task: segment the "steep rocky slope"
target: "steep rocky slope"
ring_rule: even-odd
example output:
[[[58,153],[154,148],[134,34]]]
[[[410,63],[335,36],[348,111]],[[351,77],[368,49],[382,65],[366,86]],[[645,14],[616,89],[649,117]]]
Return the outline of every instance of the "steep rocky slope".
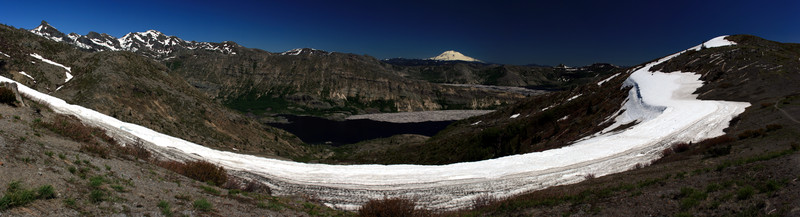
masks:
[[[307,154],[299,139],[284,131],[262,125],[205,97],[203,93],[194,88],[181,77],[171,73],[161,64],[140,55],[128,52],[88,52],[72,46],[43,38],[25,31],[6,26],[0,26],[0,49],[5,55],[0,56],[0,74],[16,80],[33,88],[59,97],[69,102],[79,104],[118,118],[177,136],[195,142],[222,149],[275,156],[293,157]]]
[[[476,88],[447,86],[401,77],[386,64],[371,57],[309,49],[301,49],[280,54],[275,54],[259,50],[240,48],[235,55],[227,55],[211,52],[193,52],[182,54],[164,62],[172,71],[184,77],[198,89],[232,107],[245,112],[262,113],[300,113],[323,114],[342,113],[346,114],[451,109],[484,109],[512,103],[525,97],[521,94],[501,92]]]

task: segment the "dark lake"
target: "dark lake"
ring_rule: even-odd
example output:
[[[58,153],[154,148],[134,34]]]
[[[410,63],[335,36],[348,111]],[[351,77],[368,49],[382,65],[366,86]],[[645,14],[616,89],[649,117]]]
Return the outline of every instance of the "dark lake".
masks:
[[[311,144],[328,144],[336,146],[355,143],[366,140],[389,137],[394,135],[403,134],[416,134],[428,136],[432,136],[445,128],[455,121],[439,121],[408,123],[395,123],[376,121],[363,119],[361,120],[354,120],[336,121],[320,118],[307,116],[279,115],[288,119],[289,124],[279,123],[271,123],[268,125],[285,130],[297,136],[306,143]]]

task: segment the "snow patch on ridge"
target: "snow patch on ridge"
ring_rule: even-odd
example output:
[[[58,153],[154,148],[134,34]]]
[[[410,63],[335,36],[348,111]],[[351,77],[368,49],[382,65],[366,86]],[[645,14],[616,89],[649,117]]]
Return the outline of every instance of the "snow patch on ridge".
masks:
[[[66,75],[65,83],[69,81],[73,78],[73,75],[69,72],[71,72],[71,67],[68,67],[61,64],[48,59],[42,57],[41,55],[37,54],[30,54],[30,56],[31,56],[49,64],[63,68],[66,70]],[[60,89],[59,87],[57,90]]]
[[[35,82],[37,81],[34,79],[34,78],[23,71],[19,71],[19,73],[29,78]]]

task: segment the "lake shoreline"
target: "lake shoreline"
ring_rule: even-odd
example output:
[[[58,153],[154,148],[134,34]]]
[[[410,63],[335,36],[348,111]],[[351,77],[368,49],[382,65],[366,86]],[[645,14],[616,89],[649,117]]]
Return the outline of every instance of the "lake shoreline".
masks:
[[[349,116],[345,120],[359,120],[366,119],[376,121],[395,123],[413,123],[437,121],[456,121],[493,112],[495,110],[439,110],[435,111],[425,111],[413,112],[391,113],[367,114]]]

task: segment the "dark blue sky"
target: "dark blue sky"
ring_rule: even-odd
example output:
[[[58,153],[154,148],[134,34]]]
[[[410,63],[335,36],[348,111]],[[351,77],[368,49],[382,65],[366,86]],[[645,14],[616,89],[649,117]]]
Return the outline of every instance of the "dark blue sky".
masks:
[[[425,58],[437,55],[446,50],[457,50],[469,56],[489,62],[516,64],[555,64],[583,65],[599,62],[608,62],[620,65],[633,65],[693,46],[716,36],[730,34],[750,34],[781,42],[800,42],[800,1],[793,0],[779,1],[642,1],[505,1],[501,0],[479,1],[257,1],[218,0],[214,1],[105,1],[55,1],[47,3],[36,1],[4,1],[0,10],[0,23],[31,30],[44,19],[63,32],[84,34],[94,31],[120,37],[129,32],[138,32],[153,29],[188,40],[217,42],[234,41],[244,46],[276,52],[302,47],[369,55],[382,59],[395,57]]]

